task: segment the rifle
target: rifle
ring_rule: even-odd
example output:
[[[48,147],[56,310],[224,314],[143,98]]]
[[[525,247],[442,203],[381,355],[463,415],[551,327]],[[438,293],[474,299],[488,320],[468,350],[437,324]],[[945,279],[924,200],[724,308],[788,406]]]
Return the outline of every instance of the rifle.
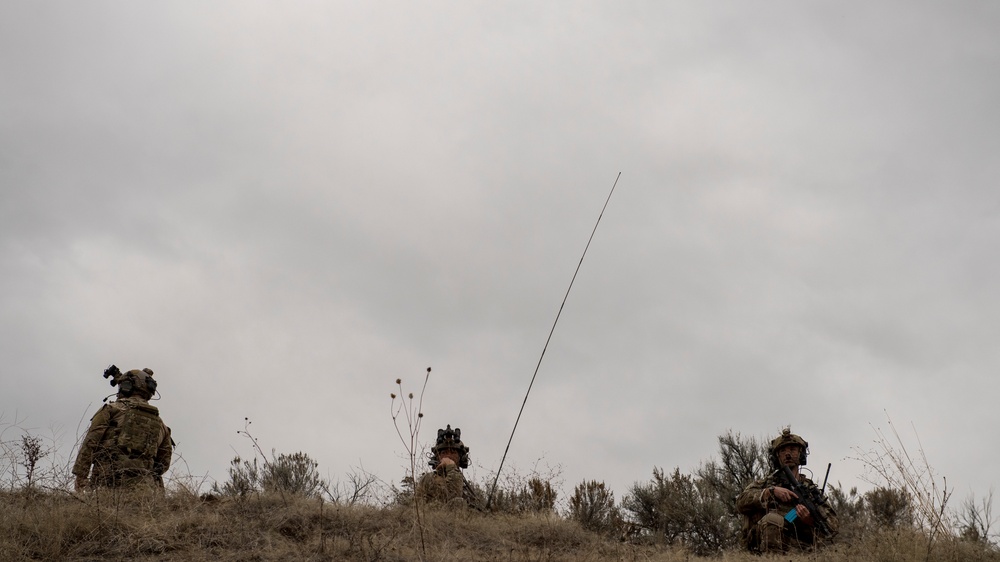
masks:
[[[787,465],[781,465],[780,469],[780,473],[783,479],[788,486],[797,496],[797,505],[800,504],[806,507],[815,521],[815,526],[825,538],[831,538],[835,535],[823,513],[817,506],[815,501],[821,501],[821,497],[813,498],[813,494],[802,486],[791,471]],[[784,516],[787,521],[792,522],[796,516],[796,512],[794,509]]]
[[[468,499],[466,500],[466,504],[473,509],[480,512],[484,511],[483,507],[480,506],[481,501],[479,496],[470,484],[463,474],[463,485],[464,491],[468,493]]]

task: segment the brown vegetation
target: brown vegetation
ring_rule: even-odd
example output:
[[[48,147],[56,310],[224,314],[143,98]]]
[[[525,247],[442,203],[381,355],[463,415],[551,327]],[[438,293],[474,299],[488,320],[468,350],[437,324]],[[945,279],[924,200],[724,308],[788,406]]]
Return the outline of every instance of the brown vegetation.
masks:
[[[275,494],[256,494],[245,498],[208,496],[199,497],[179,487],[164,495],[123,493],[104,489],[80,495],[63,492],[6,492],[0,495],[0,560],[245,560],[442,561],[693,561],[702,560],[745,561],[761,559],[730,549],[711,557],[694,556],[684,545],[668,545],[649,536],[626,541],[586,529],[579,523],[551,512],[512,514],[486,514],[471,510],[456,512],[428,508],[423,519],[425,544],[422,548],[411,510],[403,506],[340,505],[319,499]],[[877,530],[848,542],[842,541],[815,553],[790,556],[786,559],[836,562],[931,561],[968,562],[1000,560],[1000,554],[978,542],[959,539],[936,540],[928,553],[926,535],[911,527]]]
[[[360,469],[333,484],[319,477],[317,463],[304,453],[265,455],[247,430],[242,431],[252,440],[256,456],[250,460],[233,458],[226,482],[210,483],[171,471],[164,490],[133,492],[103,489],[73,494],[69,463],[29,433],[0,442],[0,560],[206,560],[481,561],[739,561],[761,560],[740,550],[734,495],[767,468],[760,441],[730,433],[719,437],[720,459],[707,461],[691,474],[654,468],[651,480],[635,482],[618,502],[602,481],[579,482],[569,497],[561,499],[558,475],[507,471],[487,510],[485,500],[493,474],[480,483],[469,482],[472,507],[447,510],[433,504],[414,504],[411,474],[406,474],[399,489]],[[858,455],[876,469],[873,489],[863,493],[832,486],[826,490],[843,526],[837,539],[818,551],[782,556],[782,560],[885,562],[1000,562],[990,495],[978,501],[970,497],[956,514],[947,504],[950,492],[926,462],[911,464],[897,435],[897,443],[882,439],[877,450]]]

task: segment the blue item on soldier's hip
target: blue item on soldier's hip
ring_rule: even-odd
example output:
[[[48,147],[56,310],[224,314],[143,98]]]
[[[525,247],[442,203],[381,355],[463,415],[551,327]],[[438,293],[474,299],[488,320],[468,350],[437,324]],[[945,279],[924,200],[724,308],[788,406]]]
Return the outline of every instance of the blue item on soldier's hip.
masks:
[[[793,507],[784,517],[784,518],[787,522],[792,523],[797,517],[797,510]]]

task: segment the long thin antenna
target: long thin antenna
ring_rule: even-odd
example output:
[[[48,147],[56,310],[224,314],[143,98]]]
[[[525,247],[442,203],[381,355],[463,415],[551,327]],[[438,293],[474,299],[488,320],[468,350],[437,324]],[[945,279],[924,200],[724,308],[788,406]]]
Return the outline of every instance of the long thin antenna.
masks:
[[[486,507],[487,511],[490,508],[501,470],[513,439],[514,434],[526,404],[529,395],[538,373],[542,361],[562,311],[590,245],[599,224],[614,191],[621,173],[619,172],[592,231],[569,285],[549,333],[530,382],[512,431],[510,437],[490,491]]]

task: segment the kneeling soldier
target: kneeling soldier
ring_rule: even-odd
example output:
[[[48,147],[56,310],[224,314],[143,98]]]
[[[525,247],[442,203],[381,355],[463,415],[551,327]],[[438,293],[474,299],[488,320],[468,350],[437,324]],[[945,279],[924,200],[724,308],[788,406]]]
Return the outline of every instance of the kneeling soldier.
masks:
[[[754,553],[784,552],[790,549],[806,550],[819,544],[817,538],[830,539],[836,534],[838,527],[836,514],[819,488],[809,479],[799,473],[799,467],[806,464],[808,445],[806,441],[786,428],[780,435],[771,442],[768,452],[773,471],[767,478],[751,483],[736,500],[737,511],[743,515],[743,546]]]
[[[452,429],[449,424],[446,429],[439,429],[436,443],[431,449],[429,465],[434,469],[422,476],[416,489],[417,497],[424,501],[445,504],[471,504],[472,497],[461,470],[469,466],[469,449],[461,440],[461,428]]]

